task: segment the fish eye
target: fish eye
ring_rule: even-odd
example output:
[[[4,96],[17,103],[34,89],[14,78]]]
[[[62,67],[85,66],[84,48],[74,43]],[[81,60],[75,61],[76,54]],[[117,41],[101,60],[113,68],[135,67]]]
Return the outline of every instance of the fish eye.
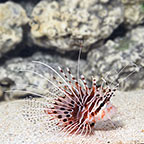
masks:
[[[91,125],[90,126],[92,127],[96,124],[93,122],[89,124]]]

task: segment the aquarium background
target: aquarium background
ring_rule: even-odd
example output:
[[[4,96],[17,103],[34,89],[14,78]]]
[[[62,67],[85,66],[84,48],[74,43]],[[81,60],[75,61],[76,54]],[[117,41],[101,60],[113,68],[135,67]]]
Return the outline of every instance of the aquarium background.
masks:
[[[65,72],[67,67],[70,68],[71,72],[78,78],[81,74],[84,75],[89,86],[91,86],[92,77],[95,77],[98,85],[102,83],[104,79],[110,86],[114,87],[119,84],[118,90],[120,91],[119,98],[120,100],[122,95],[126,95],[120,103],[118,103],[119,99],[115,100],[120,108],[123,103],[122,111],[126,113],[124,118],[128,117],[126,110],[129,111],[134,107],[132,112],[133,116],[128,116],[132,120],[128,129],[133,125],[139,123],[129,137],[129,139],[119,137],[117,143],[139,143],[144,142],[144,128],[142,118],[144,121],[144,113],[138,113],[144,110],[144,97],[143,93],[144,83],[144,0],[10,0],[0,0],[0,91],[1,111],[8,107],[4,107],[3,103],[8,105],[11,101],[20,99],[24,100],[30,96],[34,98],[40,97],[37,95],[48,95],[47,91],[52,85],[45,80],[38,76],[35,72],[39,73],[52,80],[53,76],[55,76],[59,79],[54,72],[43,66],[34,62],[35,61],[39,61],[49,65],[55,69],[58,73],[58,66],[60,66]],[[4,137],[10,137],[14,133],[12,132],[8,135],[2,137],[4,143],[6,143]],[[21,143],[18,137],[17,141],[8,141],[11,143]],[[126,135],[125,131],[121,131],[122,135]],[[118,129],[124,125],[118,124]],[[111,140],[107,140],[103,143],[111,142]],[[2,112],[2,118],[6,115]],[[124,100],[128,101],[124,104]],[[121,133],[119,129],[117,133]],[[24,139],[24,143],[28,143]],[[38,139],[36,144],[40,142]],[[5,124],[5,119],[2,120]],[[135,119],[136,116],[139,120]]]

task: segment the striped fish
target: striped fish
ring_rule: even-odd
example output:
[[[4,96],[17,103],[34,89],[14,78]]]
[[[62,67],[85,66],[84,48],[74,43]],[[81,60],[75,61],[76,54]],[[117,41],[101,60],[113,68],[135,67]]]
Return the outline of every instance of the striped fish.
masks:
[[[86,81],[84,76],[82,75],[80,79],[80,81],[77,81],[75,77],[74,77],[71,72],[67,67],[67,73],[65,73],[59,66],[60,76],[54,69],[49,66],[47,66],[56,72],[60,77],[64,81],[58,81],[59,84],[58,89],[64,94],[61,96],[56,96],[58,97],[54,99],[54,102],[51,108],[48,108],[44,110],[46,114],[47,114],[52,117],[52,120],[58,120],[57,126],[58,125],[61,129],[61,131],[63,131],[68,135],[89,135],[93,134],[94,126],[98,121],[106,120],[110,119],[114,115],[116,111],[116,106],[112,105],[110,101],[111,97],[115,95],[116,88],[111,89],[107,83],[105,88],[96,84],[96,80],[97,79],[93,78],[91,88],[89,88]],[[53,77],[54,80],[56,80],[56,77]],[[42,65],[41,61],[36,63],[41,63]]]

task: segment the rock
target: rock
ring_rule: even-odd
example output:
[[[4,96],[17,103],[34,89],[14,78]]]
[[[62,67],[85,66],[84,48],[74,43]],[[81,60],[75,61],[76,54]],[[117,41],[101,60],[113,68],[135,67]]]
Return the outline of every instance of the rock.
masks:
[[[133,41],[139,44],[140,45],[144,45],[144,40],[143,42],[144,36],[144,27],[140,26],[136,28],[131,30],[131,31],[130,35],[129,33],[131,41]]]
[[[123,7],[119,0],[114,1],[104,0],[99,1],[97,0],[93,0],[89,1],[85,0],[83,1],[77,0],[69,1],[71,0],[55,1],[46,0],[48,1],[43,1],[39,2],[33,10],[32,14],[31,25],[31,36],[35,44],[46,48],[53,47],[57,47],[60,51],[65,50],[72,50],[79,49],[79,46],[75,45],[75,42],[80,39],[84,39],[84,44],[85,50],[88,50],[88,47],[93,44],[108,37],[113,31],[116,28],[122,23],[123,19]]]
[[[124,13],[125,20],[124,21],[126,27],[131,27],[135,25],[142,24],[144,21],[144,12],[143,1],[141,0],[130,0],[132,1],[126,0],[122,0],[122,4],[123,3],[125,8]]]
[[[3,94],[4,99],[8,100],[9,99],[23,98],[27,96],[28,93],[32,93],[34,97],[35,96],[39,95],[37,94],[42,94],[46,95],[48,92],[48,88],[49,88],[54,85],[47,81],[47,78],[53,82],[53,76],[54,76],[61,81],[63,81],[57,75],[48,68],[39,64],[32,62],[33,61],[40,61],[51,66],[56,69],[57,73],[58,71],[59,73],[58,66],[62,67],[65,72],[66,70],[66,66],[70,68],[72,73],[76,76],[77,65],[77,61],[73,61],[56,55],[54,56],[48,55],[44,55],[41,53],[36,53],[31,57],[23,59],[21,58],[16,58],[12,60],[7,61],[6,64],[0,67],[0,86],[2,86]],[[84,66],[86,62],[83,60],[81,60],[80,71],[81,71]],[[2,81],[6,83],[10,82],[8,81],[14,82],[9,85],[1,85]],[[43,75],[43,77],[42,77],[35,73],[33,72],[36,72]]]
[[[2,54],[7,52],[15,48],[15,45],[21,42],[23,35],[22,25],[24,25],[28,22],[28,18],[25,12],[25,11],[20,5],[13,2],[7,2],[5,3],[1,3],[0,6],[0,56],[1,58]]]
[[[6,78],[0,79],[0,100],[8,100],[9,98],[9,93],[6,93],[7,90],[10,90],[11,87],[14,86],[15,83],[13,83],[15,82],[10,79],[5,77]]]
[[[83,60],[80,61],[80,74],[82,74],[89,80],[88,83],[90,86],[91,82],[91,76],[96,77],[98,84],[103,76],[109,83],[113,81],[115,86],[119,81],[120,85],[120,89],[125,90],[130,90],[139,88],[144,89],[144,83],[143,79],[144,75],[143,70],[144,72],[144,58],[143,60],[144,50],[143,34],[144,28],[140,27],[134,29],[130,32],[123,38],[117,38],[115,41],[109,40],[107,42],[104,46],[90,51],[87,57],[87,61]],[[27,97],[28,93],[32,93],[34,97],[39,95],[37,94],[42,94],[47,95],[50,87],[54,85],[50,84],[46,79],[46,77],[53,81],[53,76],[59,79],[57,80],[63,81],[57,75],[48,68],[39,64],[34,63],[31,61],[40,61],[53,67],[59,72],[56,66],[61,66],[65,71],[68,66],[71,70],[73,75],[77,78],[77,61],[71,60],[67,58],[62,58],[62,56],[37,53],[32,56],[27,58],[17,58],[7,61],[4,65],[0,67],[0,82],[1,90],[3,95],[2,98],[6,99],[15,99],[20,98]],[[39,76],[33,72],[37,72],[44,75],[44,77]],[[74,56],[68,54],[69,58]],[[125,78],[129,75],[132,75],[127,78]],[[120,70],[122,72],[117,74]],[[10,85],[3,85],[8,84]],[[4,91],[10,91],[8,92]]]
[[[31,16],[32,11],[35,6],[39,1],[40,0],[35,0],[31,1],[17,1],[17,3],[21,5],[25,10],[28,17],[32,17]]]
[[[130,0],[132,1],[126,0],[120,0],[123,2],[121,3],[128,4],[133,4],[142,2],[144,0]]]
[[[23,100],[18,100],[9,102],[5,102],[0,104],[0,143],[6,144],[9,143],[14,144],[18,143],[23,144],[21,143],[28,144],[66,144],[97,144],[95,143],[102,144],[110,143],[113,144],[138,144],[143,143],[144,137],[144,132],[143,134],[144,127],[143,122],[144,124],[144,118],[143,120],[144,114],[143,115],[144,107],[144,94],[143,96],[144,91],[121,92],[117,92],[115,97],[112,98],[112,103],[117,107],[118,111],[114,118],[110,121],[102,122],[95,130],[94,135],[86,137],[76,136],[71,137],[67,137],[63,135],[58,133],[57,129],[52,132],[51,130],[57,126],[55,124],[49,123],[47,115],[43,113],[42,109],[33,109],[33,107],[29,110],[29,114],[33,114],[33,110],[38,113],[35,113],[35,117],[31,117],[31,119],[38,119],[34,123],[28,120],[23,117],[24,108],[27,103]],[[35,99],[40,102],[43,99]],[[116,126],[114,127],[112,126],[112,122]]]
[[[108,77],[105,79],[111,82],[114,82],[115,84],[119,82],[123,90],[127,90],[139,88],[144,88],[144,83],[143,79],[144,75],[144,61],[143,57],[144,53],[144,45],[143,38],[144,38],[143,34],[144,28],[142,27],[134,29],[130,32],[126,36],[122,38],[118,38],[114,41],[109,40],[104,46],[99,48],[100,49],[95,49],[89,52],[87,60],[88,60],[88,64],[84,69],[84,73],[87,78],[90,78],[91,75],[96,77],[98,81],[102,77]],[[127,78],[126,80],[126,78],[128,75],[132,75]]]

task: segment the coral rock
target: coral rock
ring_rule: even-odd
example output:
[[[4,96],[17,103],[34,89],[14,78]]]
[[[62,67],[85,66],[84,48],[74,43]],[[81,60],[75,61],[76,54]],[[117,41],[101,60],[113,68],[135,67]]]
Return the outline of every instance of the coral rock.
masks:
[[[51,80],[52,82],[53,80],[53,76],[57,77],[57,75],[56,75],[48,68],[39,64],[34,63],[31,61],[40,61],[46,63],[44,64],[48,64],[54,68],[58,71],[58,66],[64,67],[64,70],[66,70],[66,67],[69,67],[74,75],[76,74],[77,64],[77,62],[58,56],[44,55],[41,53],[37,53],[35,54],[29,58],[24,59],[20,58],[16,58],[12,60],[6,61],[8,62],[4,65],[0,67],[0,87],[2,83],[2,85],[1,90],[2,88],[2,97],[7,100],[10,99],[14,99],[21,98],[27,96],[28,93],[32,92],[34,94],[32,95],[40,94],[47,95],[47,91],[50,86],[51,88],[51,84],[46,80],[46,78]],[[82,61],[81,62],[80,69],[86,65],[85,61],[80,60]],[[43,75],[44,76],[43,78],[38,75],[33,73],[34,72],[36,72]],[[4,91],[10,91],[5,93]],[[5,85],[3,84],[6,83]]]
[[[142,88],[144,87],[144,82],[143,78],[144,76],[143,72],[144,68],[144,61],[143,57],[144,53],[144,44],[143,40],[144,36],[143,33],[144,29],[143,27],[139,27],[139,28],[134,29],[128,33],[125,37],[115,39],[115,41],[110,40],[109,39],[105,45],[97,49],[95,49],[89,52],[87,60],[88,60],[88,63],[84,69],[84,72],[86,76],[90,78],[90,75],[95,76],[99,79],[100,79],[102,75],[103,77],[107,77],[106,79],[111,82],[116,82],[114,83],[120,82],[122,89],[125,90],[131,89]],[[128,79],[124,80],[130,73],[133,73]],[[117,73],[120,72],[119,74]]]
[[[0,6],[0,56],[4,53],[5,53],[14,48],[16,44],[18,44],[22,39],[22,33],[23,33],[22,29],[22,25],[26,24],[28,22],[28,18],[27,17],[24,9],[19,5],[15,3],[11,2],[7,2],[5,3],[1,3]]]
[[[141,0],[129,0],[131,1],[127,0],[122,0],[122,2],[124,5],[124,15],[125,19],[124,22],[127,28],[128,27],[132,27],[134,25],[142,24],[144,21],[144,14],[143,1]]]
[[[90,45],[94,43],[104,39],[108,37],[113,31],[123,20],[123,7],[119,1],[111,1],[107,4],[108,0],[104,0],[100,2],[96,0],[87,1],[87,0],[82,1],[78,0],[74,0],[72,1],[68,0],[65,0],[61,1],[42,1],[36,5],[37,6],[33,9],[31,23],[31,36],[34,42],[35,43],[41,46],[48,48],[52,46],[57,47],[61,50],[66,50],[79,49],[79,47],[75,45],[76,40],[83,39],[85,40],[83,45],[88,48]]]

